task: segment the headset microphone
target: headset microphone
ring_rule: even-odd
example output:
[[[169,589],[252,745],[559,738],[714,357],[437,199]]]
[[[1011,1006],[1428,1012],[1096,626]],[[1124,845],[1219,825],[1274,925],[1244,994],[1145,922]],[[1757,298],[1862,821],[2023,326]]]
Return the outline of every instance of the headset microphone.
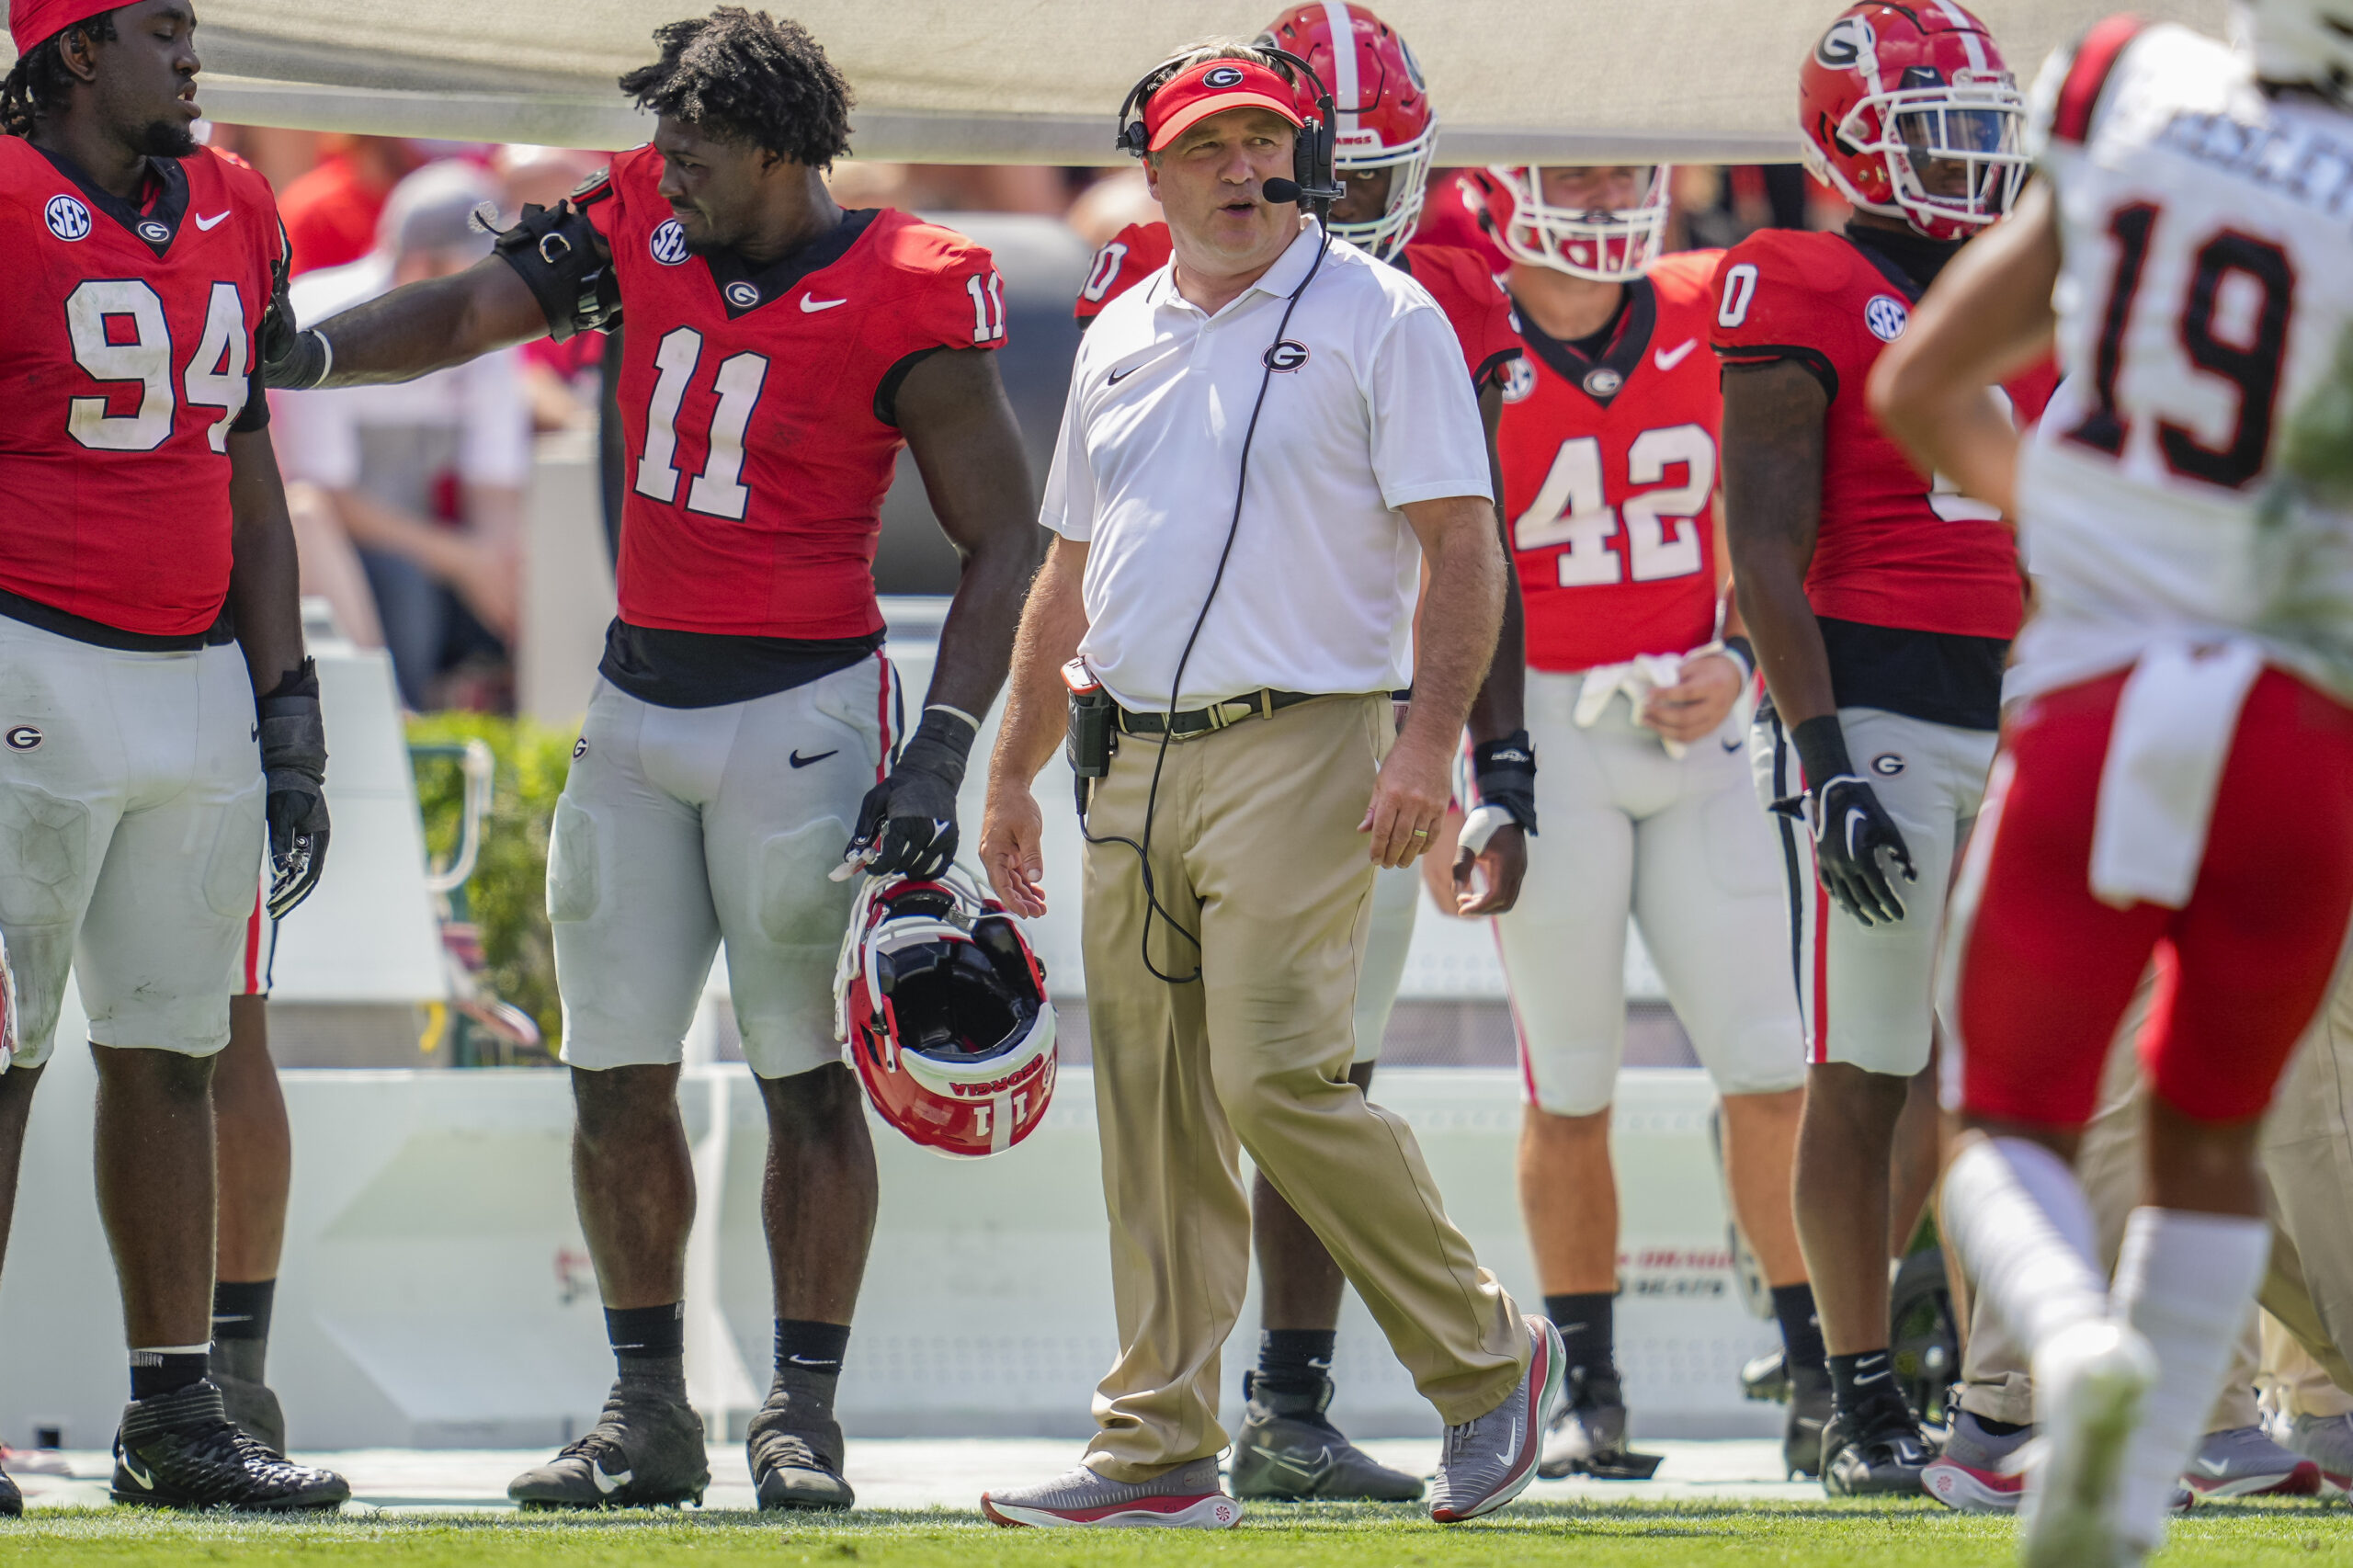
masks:
[[[1279,177],[1264,181],[1260,193],[1267,202],[1279,204],[1297,204],[1306,199],[1306,193],[1299,183],[1291,179]]]

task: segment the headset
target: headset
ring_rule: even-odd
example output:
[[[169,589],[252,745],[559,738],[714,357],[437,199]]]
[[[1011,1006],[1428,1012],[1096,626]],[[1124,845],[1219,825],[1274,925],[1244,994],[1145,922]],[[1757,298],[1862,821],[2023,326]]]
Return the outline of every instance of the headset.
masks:
[[[1328,256],[1333,237],[1323,221],[1330,206],[1346,193],[1334,173],[1336,108],[1329,89],[1305,59],[1263,41],[1253,49],[1307,81],[1314,89],[1317,113],[1294,141],[1293,180],[1269,179],[1261,185],[1264,199],[1279,204],[1296,204],[1318,221],[1319,243],[1309,270],[1287,299],[1272,341],[1262,358],[1262,377],[1242,445],[1229,527],[1211,582],[1177,662],[1150,787],[1141,842],[1120,835],[1095,835],[1086,821],[1090,780],[1078,779],[1080,831],[1089,844],[1120,844],[1137,854],[1148,908],[1139,943],[1144,966],[1153,976],[1171,984],[1199,983],[1203,974],[1198,961],[1189,974],[1165,974],[1153,960],[1149,944],[1153,920],[1157,917],[1200,951],[1200,939],[1158,901],[1149,855],[1159,788],[1187,666],[1221,587],[1238,535],[1255,435],[1293,312]],[[1148,152],[1149,137],[1141,116],[1141,106],[1176,74],[1165,62],[1131,86],[1119,111],[1116,147],[1140,158]]]

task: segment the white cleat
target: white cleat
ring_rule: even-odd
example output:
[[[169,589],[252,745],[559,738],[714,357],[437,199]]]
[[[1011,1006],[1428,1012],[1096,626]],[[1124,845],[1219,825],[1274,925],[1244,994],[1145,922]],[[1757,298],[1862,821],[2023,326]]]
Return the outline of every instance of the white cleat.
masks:
[[[2142,1335],[2126,1324],[2097,1319],[2076,1324],[2057,1335],[2034,1356],[2032,1370],[2043,1419],[2040,1461],[2030,1473],[2021,1514],[2021,1562],[2029,1568],[2126,1568],[2143,1560],[2147,1545],[2125,1540],[2116,1516],[2125,1455],[2158,1370],[2154,1353]]]

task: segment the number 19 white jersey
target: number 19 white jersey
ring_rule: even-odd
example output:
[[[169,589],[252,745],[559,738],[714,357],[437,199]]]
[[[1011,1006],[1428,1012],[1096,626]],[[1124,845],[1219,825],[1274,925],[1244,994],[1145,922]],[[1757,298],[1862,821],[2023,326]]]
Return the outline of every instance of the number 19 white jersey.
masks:
[[[2012,696],[2068,685],[2130,664],[2156,641],[2252,634],[2279,664],[2353,696],[2353,513],[2314,501],[2280,460],[2288,431],[2344,369],[2340,362],[2353,297],[2353,117],[2303,95],[2266,93],[2245,54],[2185,28],[2111,17],[2047,65],[2035,91],[2033,142],[2058,202],[2063,261],[2054,298],[2063,381],[2020,460],[2018,512],[2040,612],[2019,638]]]

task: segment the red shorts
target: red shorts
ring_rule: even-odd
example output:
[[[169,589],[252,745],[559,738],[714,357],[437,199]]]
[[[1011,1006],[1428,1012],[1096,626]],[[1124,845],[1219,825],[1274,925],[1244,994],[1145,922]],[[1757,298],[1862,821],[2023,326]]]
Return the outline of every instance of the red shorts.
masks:
[[[2353,711],[2278,669],[2266,669],[2248,695],[2222,775],[2197,882],[2182,910],[2143,903],[2120,910],[2093,896],[2089,872],[2096,801],[2125,672],[2029,699],[2010,723],[1951,915],[1955,971],[1949,1083],[1958,1080],[1959,1108],[1974,1116],[2056,1128],[2080,1127],[2094,1113],[2104,1061],[2120,1021],[2153,957],[2158,976],[2154,1006],[2138,1050],[2153,1091],[2181,1114],[2218,1123],[2264,1112],[2290,1053],[2327,997],[2353,906]]]

